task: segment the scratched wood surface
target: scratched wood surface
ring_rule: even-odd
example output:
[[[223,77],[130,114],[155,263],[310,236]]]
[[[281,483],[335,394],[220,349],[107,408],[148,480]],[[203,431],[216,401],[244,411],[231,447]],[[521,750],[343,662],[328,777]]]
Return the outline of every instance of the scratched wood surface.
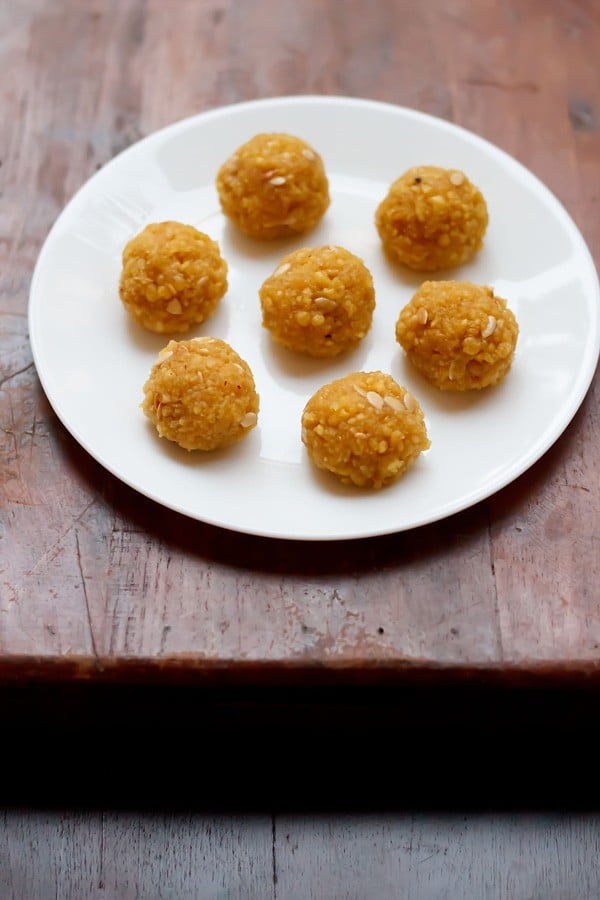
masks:
[[[599,395],[596,381],[566,433],[528,473],[487,501],[446,521],[397,536],[321,545],[273,541],[239,535],[188,520],[137,495],[96,464],[66,432],[49,407],[32,366],[26,315],[31,272],[46,234],[62,207],[91,174],[132,142],[176,120],[222,104],[276,94],[321,93],[355,95],[410,106],[453,121],[489,139],[530,167],[563,202],[599,260],[600,24],[597,5],[574,0],[485,2],[387,2],[182,0],[5,0],[0,2],[1,104],[0,307],[0,675],[99,679],[199,678],[280,680],[397,678],[437,672],[553,675],[600,672],[600,612]]]
[[[512,815],[491,819],[448,815],[364,817],[321,817],[316,828],[314,818],[281,816],[275,828],[269,816],[256,817],[251,831],[240,817],[179,815],[116,816],[107,812],[90,815],[71,813],[40,813],[25,831],[19,812],[0,816],[0,860],[12,864],[0,871],[0,886],[4,900],[59,897],[63,900],[157,898],[246,900],[259,897],[263,900],[344,900],[393,900],[399,896],[411,900],[487,900],[539,898],[546,900],[595,900],[600,890],[600,873],[593,868],[600,842],[580,840],[600,821],[597,817]],[[566,835],[561,857],[556,852],[556,841]],[[498,845],[505,849],[500,863]],[[84,834],[86,841],[74,842]]]
[[[120,150],[164,124],[217,105],[274,94],[323,93],[357,95],[415,107],[467,126],[514,155],[542,178],[571,212],[598,262],[600,227],[598,212],[600,25],[597,4],[575,0],[453,0],[369,0],[0,0],[0,677],[45,677],[36,700],[13,685],[0,691],[0,717],[10,737],[3,744],[0,831],[0,895],[7,900],[65,898],[357,898],[435,900],[591,900],[600,894],[598,815],[563,812],[576,779],[581,803],[595,794],[596,746],[580,695],[534,697],[522,706],[484,690],[470,706],[444,693],[433,703],[429,693],[386,707],[380,689],[347,708],[328,701],[315,712],[285,689],[269,714],[254,705],[197,698],[125,692],[122,685],[80,685],[80,679],[198,677],[258,676],[277,684],[294,671],[298,680],[340,669],[364,681],[366,661],[380,674],[401,673],[406,665],[510,671],[593,672],[599,658],[598,388],[595,384],[566,434],[530,472],[493,499],[444,523],[400,536],[337,546],[278,544],[222,532],[160,509],[114,480],[79,448],[53,416],[36,379],[27,338],[27,296],[34,261],[53,220],[77,188]],[[461,796],[485,807],[493,783],[496,803],[510,781],[509,803],[557,805],[544,813],[405,812],[413,804],[461,807]],[[303,799],[303,808],[405,808],[397,814],[295,815],[284,810]],[[259,814],[156,811],[176,800],[183,806],[243,807],[244,784]],[[470,768],[483,749],[488,774],[474,779]],[[228,762],[230,748],[245,747],[239,766]],[[51,693],[51,674],[73,682]],[[527,722],[532,723],[538,742],[526,748]],[[558,719],[569,726],[562,740],[552,724]],[[188,725],[196,715],[203,729],[198,737]],[[110,690],[102,703],[89,690]]]

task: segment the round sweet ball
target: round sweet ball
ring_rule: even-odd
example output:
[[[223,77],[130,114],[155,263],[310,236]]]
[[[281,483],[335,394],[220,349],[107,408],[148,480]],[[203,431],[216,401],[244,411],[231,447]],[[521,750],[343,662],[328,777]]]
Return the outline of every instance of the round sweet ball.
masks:
[[[172,221],[149,224],[125,245],[122,256],[122,269],[119,288],[122,302],[133,319],[145,328],[156,333],[183,333],[193,325],[202,322],[213,313],[227,289],[227,264],[221,256],[218,244],[209,237],[192,226]]]
[[[260,133],[240,147],[221,167],[217,176],[217,188],[223,213],[249,237],[267,240],[308,232],[318,224],[330,204],[328,181],[321,157],[309,144],[297,137],[281,133]]]
[[[459,281],[425,281],[401,312],[396,324],[396,337],[412,363],[432,385],[442,390],[461,391],[484,388],[498,384],[508,372],[512,363],[519,331],[516,319],[505,300],[495,295],[492,288]]]
[[[375,223],[384,249],[391,259],[417,271],[431,271],[460,265],[470,260],[481,247],[488,223],[488,209],[483,195],[460,170],[430,166],[419,166],[410,169],[394,182],[376,210]]]
[[[302,415],[302,439],[311,460],[318,468],[331,472],[343,482],[361,487],[378,489],[395,482],[430,445],[423,413],[416,399],[389,375],[380,371],[352,373],[321,387],[307,402]]]
[[[251,369],[232,347],[220,339],[209,337],[198,337],[190,340],[180,341],[171,340],[160,353],[143,388],[144,394],[142,409],[155,426],[160,437],[173,441],[186,450],[210,451],[226,447],[243,439],[257,424],[259,399]]]
[[[259,292],[262,311],[262,323],[277,343],[289,349],[315,357],[332,357],[357,346],[370,329],[375,305],[375,294],[372,276],[362,260],[344,248],[335,246],[298,249],[283,258],[274,272],[262,285]]]

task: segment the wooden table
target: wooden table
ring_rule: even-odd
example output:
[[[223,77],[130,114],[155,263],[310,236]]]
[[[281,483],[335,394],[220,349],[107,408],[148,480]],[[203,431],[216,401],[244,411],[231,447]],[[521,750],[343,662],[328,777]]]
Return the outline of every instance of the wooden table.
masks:
[[[2,79],[0,335],[0,676],[7,719],[20,727],[36,722],[44,736],[74,735],[74,717],[91,733],[95,709],[125,732],[131,708],[168,720],[198,689],[214,733],[237,710],[247,732],[253,714],[265,728],[281,721],[297,741],[294,715],[313,738],[325,726],[330,738],[342,729],[343,712],[356,701],[362,726],[376,729],[375,702],[398,710],[396,688],[406,689],[400,708],[414,726],[434,716],[451,732],[447,684],[473,691],[457,720],[464,727],[474,708],[493,732],[489,691],[594,687],[600,676],[600,419],[597,381],[562,437],[527,473],[488,500],[442,522],[393,536],[331,543],[274,541],[214,528],[158,507],[111,476],[70,437],[51,410],[38,382],[28,342],[27,305],[31,272],[46,234],[62,207],[91,174],[137,139],[186,116],[232,102],[277,94],[336,94],[372,98],[416,108],[467,127],[516,157],[546,183],[573,216],[597,261],[600,257],[597,183],[600,170],[600,23],[596,4],[573,0],[483,1],[294,0],[0,0]],[[266,864],[268,894],[232,888],[202,896],[322,896],[316,886],[295,894],[293,865],[278,893]],[[357,870],[354,894],[340,873],[328,896],[393,896],[395,871],[373,892]],[[275,836],[275,817],[259,828],[262,861],[296,838]],[[519,727],[531,713],[542,730],[553,704],[526,696]],[[308,725],[306,691],[344,689],[344,697],[326,693]],[[483,896],[464,882],[462,895],[415,887],[411,897]],[[239,695],[250,687],[269,692],[269,720],[259,699]],[[500,720],[509,729],[515,698],[501,700]],[[15,872],[2,896],[26,896]],[[568,722],[572,699],[558,698],[562,723]],[[591,898],[598,886],[590,873],[586,888]],[[355,863],[360,871],[361,839],[357,841]]]

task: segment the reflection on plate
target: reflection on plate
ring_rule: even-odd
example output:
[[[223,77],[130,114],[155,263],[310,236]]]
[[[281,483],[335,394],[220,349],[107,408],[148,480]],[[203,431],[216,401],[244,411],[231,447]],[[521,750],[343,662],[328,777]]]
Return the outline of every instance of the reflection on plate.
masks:
[[[35,364],[45,391],[60,420],[86,450],[119,479],[164,506],[205,522],[248,533],[285,538],[330,540],[393,533],[441,519],[487,497],[519,476],[551,446],[574,416],[591,382],[599,352],[598,278],[584,240],[563,207],[535,177],[502,151],[460,128],[421,113],[376,102],[334,97],[293,97],[250,102],[215,110],[172,125],[131,147],[98,172],[67,205],[45,242],[36,266],[30,294],[30,332]],[[492,285],[518,316],[520,336],[513,368],[501,386],[478,394],[455,396],[435,391],[407,364],[394,338],[395,318],[425,277],[392,266],[384,258],[373,223],[374,210],[394,178],[416,163],[461,168],[484,193],[491,217],[484,248],[472,263],[434,277],[463,279]],[[123,244],[149,222],[166,219],[189,222],[218,241],[229,266],[229,289],[214,316],[186,336],[210,334],[228,341],[251,365],[261,397],[260,425],[241,444],[213,455],[190,454],[158,439],[139,408],[143,383],[165,338],[141,331],[128,320],[117,295]],[[387,371],[418,398],[425,413],[432,446],[397,484],[376,493],[344,487],[311,467],[300,440],[300,416],[306,400],[321,384],[358,369]],[[372,330],[356,352],[335,361],[303,359],[275,347],[261,325],[258,288],[283,255],[296,247],[338,243],[362,258],[374,276],[377,303]],[[332,205],[317,229],[307,236],[265,244],[242,237],[221,215],[214,182],[219,165],[240,144],[259,131],[283,131],[301,136],[321,152],[330,181]]]

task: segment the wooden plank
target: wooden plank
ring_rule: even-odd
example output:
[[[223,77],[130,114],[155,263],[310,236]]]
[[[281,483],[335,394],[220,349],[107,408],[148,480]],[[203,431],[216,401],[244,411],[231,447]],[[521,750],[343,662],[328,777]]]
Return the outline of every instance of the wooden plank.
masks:
[[[593,900],[600,890],[600,871],[597,864],[599,847],[600,819],[596,816],[518,814],[501,815],[408,815],[328,817],[277,817],[277,894],[290,899],[349,898],[376,897],[380,900],[392,900],[400,896],[409,900],[469,900],[542,897],[549,900]]]
[[[177,1],[177,14],[160,0],[95,3],[31,0],[0,6],[3,68],[3,203],[0,212],[0,243],[7,253],[0,280],[0,677],[37,673],[68,678],[160,677],[190,671],[244,679],[333,672],[365,680],[372,673],[450,672],[597,673],[600,659],[600,521],[598,388],[596,384],[564,436],[529,473],[491,499],[447,521],[398,536],[328,545],[281,543],[228,533],[162,510],[113,479],[68,436],[48,406],[33,370],[27,336],[27,291],[36,256],[52,222],[72,193],[100,166],[139,137],[180,118],[220,104],[273,94],[325,92],[356,94],[412,106],[452,119],[499,144],[535,170],[570,210],[598,259],[600,228],[594,191],[600,154],[599,93],[594,64],[600,44],[600,24],[590,5],[573,2],[445,3],[439,0],[419,6],[373,0],[366,18],[359,3],[312,0],[300,4]]]
[[[220,898],[275,897],[272,873],[272,817],[213,816],[65,811],[58,812],[8,811],[0,815],[0,890],[4,900],[21,900],[26,897],[44,900],[59,897],[63,900],[93,900],[110,897],[126,900],[137,898],[173,897],[179,900],[195,900],[199,897]]]
[[[423,814],[278,816],[272,829],[270,816],[216,816],[169,814],[10,811],[0,818],[0,889],[5,900],[29,897],[39,900],[117,897],[121,900],[138,897],[215,898],[283,898],[297,900],[376,897],[385,900],[401,896],[407,900],[468,900],[539,897],[549,900],[594,900],[600,890],[600,818],[594,815],[558,814]]]

